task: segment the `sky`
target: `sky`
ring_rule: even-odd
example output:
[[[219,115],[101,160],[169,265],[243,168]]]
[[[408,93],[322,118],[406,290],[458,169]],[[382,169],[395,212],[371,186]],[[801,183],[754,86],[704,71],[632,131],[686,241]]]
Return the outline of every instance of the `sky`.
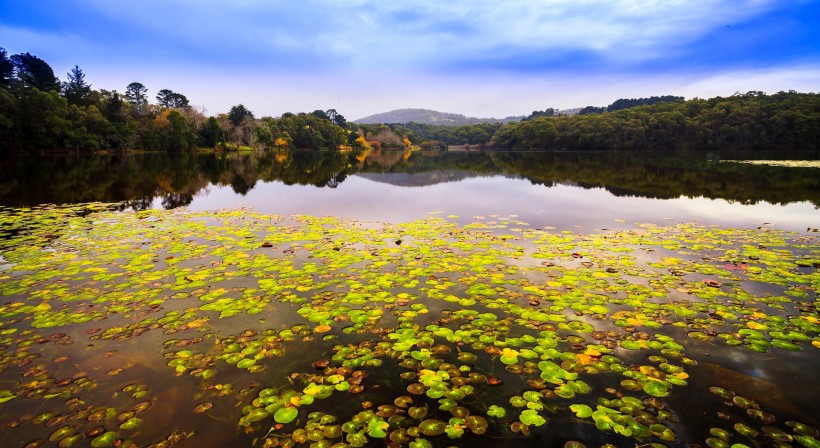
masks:
[[[445,1],[331,0],[0,0],[0,45],[11,54],[28,52],[48,62],[62,81],[73,66],[80,66],[92,88],[122,91],[134,80],[147,86],[150,99],[162,88],[181,93],[209,115],[224,113],[241,102],[258,117],[333,108],[350,120],[399,108],[423,108],[480,117],[524,116],[535,110],[608,105],[617,99],[667,95],[706,98],[750,91],[781,91],[820,92],[820,0],[449,0]]]

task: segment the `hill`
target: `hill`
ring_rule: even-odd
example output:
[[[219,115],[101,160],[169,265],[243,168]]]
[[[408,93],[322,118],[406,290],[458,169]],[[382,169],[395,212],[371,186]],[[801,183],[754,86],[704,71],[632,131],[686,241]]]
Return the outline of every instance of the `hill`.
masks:
[[[508,117],[503,119],[467,117],[460,114],[440,112],[426,109],[419,109],[408,108],[404,109],[399,109],[387,112],[371,115],[354,121],[355,123],[364,124],[395,123],[408,123],[412,122],[426,124],[455,126],[486,123],[503,123],[515,121],[520,121],[522,117]]]

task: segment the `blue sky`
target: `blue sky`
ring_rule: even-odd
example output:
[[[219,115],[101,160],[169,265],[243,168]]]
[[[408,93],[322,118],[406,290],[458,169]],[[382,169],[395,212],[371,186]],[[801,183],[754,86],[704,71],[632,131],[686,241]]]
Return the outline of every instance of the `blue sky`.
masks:
[[[242,102],[258,116],[334,108],[350,119],[398,108],[419,107],[484,117],[528,114],[534,110],[610,104],[614,99],[669,94],[703,98],[756,90],[772,93],[781,90],[820,91],[820,0],[449,0],[444,2],[369,0],[234,0],[227,2],[200,0],[0,0],[0,45],[12,53],[29,52],[47,61],[61,80],[76,63],[94,88],[124,91],[126,84],[136,80],[148,86],[150,97],[166,88],[183,94],[210,114],[226,112],[231,106]]]

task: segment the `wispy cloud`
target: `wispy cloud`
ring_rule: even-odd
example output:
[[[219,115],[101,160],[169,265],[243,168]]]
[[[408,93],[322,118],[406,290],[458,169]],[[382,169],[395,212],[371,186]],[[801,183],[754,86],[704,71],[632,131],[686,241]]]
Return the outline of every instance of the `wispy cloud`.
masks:
[[[162,50],[175,49],[183,60],[195,56],[200,64],[240,63],[296,65],[343,69],[351,67],[430,68],[478,63],[493,68],[513,70],[534,65],[526,57],[542,60],[541,66],[565,60],[567,54],[604,63],[621,65],[688,53],[688,45],[719,29],[757,17],[785,4],[774,0],[706,0],[692,1],[631,0],[513,0],[501,1],[452,0],[447,2],[408,0],[403,2],[307,0],[296,2],[240,1],[228,2],[205,2],[186,0],[96,0],[54,3],[54,14],[85,15],[85,23],[97,21],[99,26],[74,29],[73,33],[110,43],[113,48],[136,47],[147,41],[153,45],[141,48],[145,58],[171,59],[174,55]]]
[[[767,90],[771,87],[819,90],[820,82],[810,74],[820,63],[820,0],[508,0],[504,1],[470,0],[388,2],[373,0],[305,0],[293,1],[237,0],[227,2],[196,0],[40,0],[36,2],[0,1],[0,44],[13,52],[29,51],[52,63],[58,76],[79,63],[96,87],[119,88],[136,79],[155,89],[177,87],[216,113],[239,101],[254,103],[259,114],[273,114],[329,105],[347,107],[352,118],[394,107],[439,107],[470,114],[499,116],[526,113],[535,108],[603,104],[620,97],[640,94],[730,94],[736,90]]]

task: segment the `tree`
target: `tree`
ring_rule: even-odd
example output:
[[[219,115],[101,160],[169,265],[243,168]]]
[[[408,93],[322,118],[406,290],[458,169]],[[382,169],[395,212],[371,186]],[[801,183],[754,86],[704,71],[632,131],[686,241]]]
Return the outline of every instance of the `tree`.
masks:
[[[556,116],[556,110],[553,108],[548,108],[542,111],[533,111],[529,116],[522,119],[520,120],[523,121],[527,121],[538,117],[543,116],[549,117]]]
[[[63,92],[69,104],[86,105],[88,97],[91,93],[91,86],[84,81],[85,74],[79,68],[76,64],[75,67],[67,74],[68,80],[63,86]]]
[[[330,118],[325,111],[319,110],[315,110],[310,114],[316,117],[321,119],[330,120]]]
[[[218,144],[223,143],[225,139],[224,132],[221,128],[216,118],[210,117],[200,131],[200,137],[203,146],[212,148],[217,146]]]
[[[132,82],[126,87],[125,97],[127,101],[135,106],[139,107],[143,106],[147,104],[147,95],[148,89],[142,84],[138,82]]]
[[[578,115],[583,115],[600,114],[604,112],[605,112],[606,108],[602,107],[591,106],[587,106],[583,108],[578,112]]]
[[[12,62],[7,56],[7,51],[2,47],[0,47],[0,87],[7,88],[10,86],[11,80],[13,76],[14,66]]]
[[[59,90],[60,84],[58,79],[56,78],[52,69],[45,61],[29,53],[22,53],[11,56],[11,61],[15,68],[17,77],[25,87],[33,87],[43,91]]]
[[[243,105],[239,104],[232,107],[228,113],[228,117],[231,122],[234,126],[238,126],[247,118],[254,119],[254,114]]]
[[[112,96],[109,98],[105,104],[105,114],[108,119],[113,122],[122,120],[121,114],[123,106],[123,102],[117,92],[114,92]]]
[[[346,127],[347,122],[344,116],[340,114],[334,109],[330,109],[325,112],[326,117],[334,124],[341,127]]]
[[[166,108],[181,109],[189,107],[189,100],[183,95],[172,91],[168,89],[162,89],[157,94],[156,98],[159,104]]]

